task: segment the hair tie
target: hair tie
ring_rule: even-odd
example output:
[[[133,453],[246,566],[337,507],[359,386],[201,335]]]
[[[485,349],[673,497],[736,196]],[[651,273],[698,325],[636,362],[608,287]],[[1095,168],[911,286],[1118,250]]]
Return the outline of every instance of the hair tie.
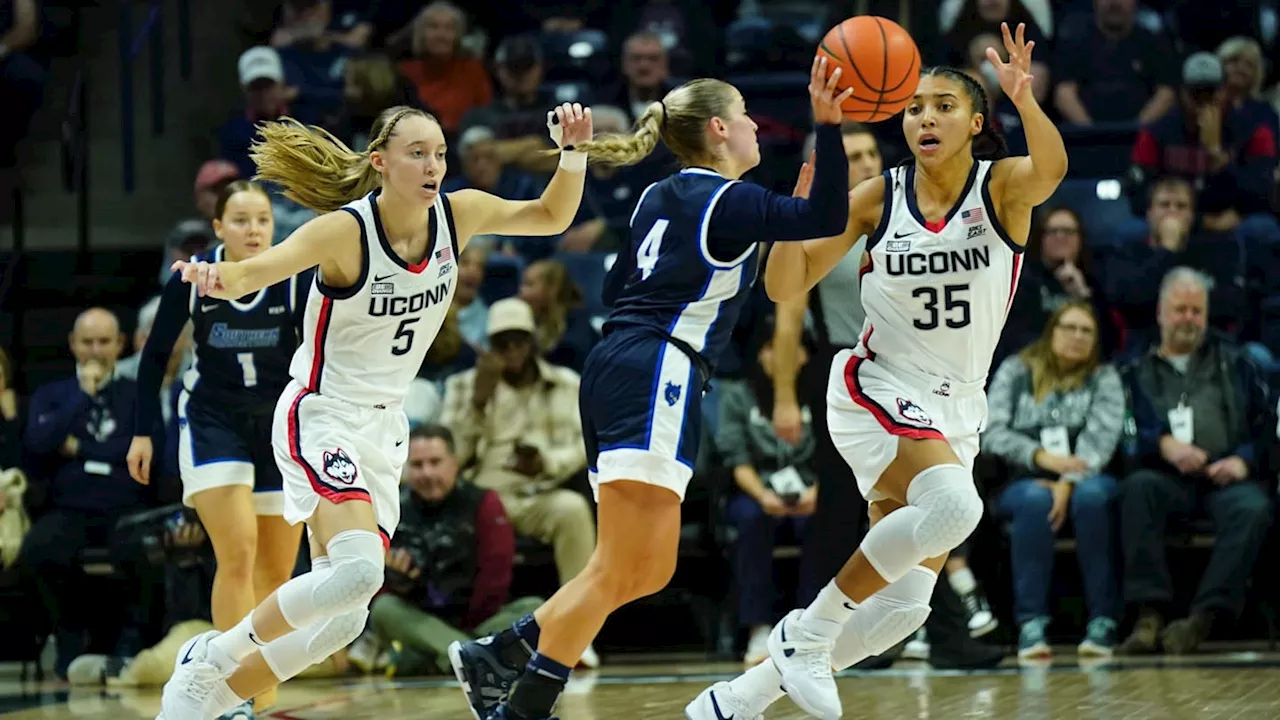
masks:
[[[667,119],[668,113],[665,101],[660,99],[659,103],[662,108],[662,117],[660,121],[660,132],[665,131],[667,124]]]

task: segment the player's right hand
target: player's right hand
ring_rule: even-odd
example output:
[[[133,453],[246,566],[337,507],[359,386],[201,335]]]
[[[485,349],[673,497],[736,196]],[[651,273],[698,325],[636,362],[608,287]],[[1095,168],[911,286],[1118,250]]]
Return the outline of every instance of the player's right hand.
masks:
[[[135,436],[130,445],[126,460],[130,476],[137,482],[148,486],[150,470],[153,454],[153,446],[151,438],[144,436]]]
[[[203,261],[192,262],[179,260],[172,264],[171,271],[181,273],[182,281],[195,286],[200,297],[208,296],[221,297],[219,293],[226,290],[221,281],[217,264]]]
[[[822,124],[840,124],[843,119],[841,104],[854,93],[852,86],[839,93],[839,79],[843,70],[837,66],[828,77],[829,60],[824,56],[815,56],[808,88],[810,94],[815,123]]]

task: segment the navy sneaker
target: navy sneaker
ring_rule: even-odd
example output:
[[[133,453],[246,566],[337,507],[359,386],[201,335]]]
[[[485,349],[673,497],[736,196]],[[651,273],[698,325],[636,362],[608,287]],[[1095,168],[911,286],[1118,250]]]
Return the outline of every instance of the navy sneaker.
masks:
[[[499,704],[482,720],[508,720],[509,717],[507,713],[505,704]],[[542,719],[536,719],[539,720],[559,720],[555,716]]]
[[[465,642],[454,641],[448,648],[448,656],[475,720],[489,720],[502,702],[506,701],[515,682],[523,675],[524,665],[512,666],[504,662],[498,646],[493,636]],[[497,715],[500,720],[506,715]]]

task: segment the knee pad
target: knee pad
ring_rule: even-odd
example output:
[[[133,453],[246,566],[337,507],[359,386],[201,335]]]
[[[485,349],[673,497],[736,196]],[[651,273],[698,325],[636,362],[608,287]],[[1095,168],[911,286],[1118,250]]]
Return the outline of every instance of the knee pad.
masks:
[[[932,610],[927,602],[907,601],[874,596],[854,613],[857,630],[862,634],[866,648],[872,656],[883,653],[911,635],[924,624]]]
[[[380,536],[366,531],[346,531],[335,536],[327,546],[331,567],[327,575],[315,585],[312,598],[316,608],[324,615],[332,617],[344,613],[367,609],[369,603],[383,584],[385,552]]]
[[[360,609],[333,617],[326,621],[310,639],[307,644],[307,651],[312,664],[320,662],[339,650],[348,646],[364,632],[369,615],[368,610]]]
[[[321,662],[334,653],[353,642],[363,631],[368,615],[366,610],[360,609],[335,616],[290,633],[266,645],[261,652],[263,659],[277,679],[283,682],[297,675],[312,665]]]
[[[971,473],[964,466],[948,464],[930,467],[920,473],[912,480],[907,493],[908,504],[921,510],[924,514],[916,525],[914,533],[916,542],[926,558],[935,557],[952,550],[964,542],[975,530],[984,512],[984,505],[977,492]]]

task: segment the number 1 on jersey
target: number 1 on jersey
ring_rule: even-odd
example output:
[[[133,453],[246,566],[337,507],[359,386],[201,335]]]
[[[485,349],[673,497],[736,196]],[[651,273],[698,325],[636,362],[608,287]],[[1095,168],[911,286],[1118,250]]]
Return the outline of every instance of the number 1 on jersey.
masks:
[[[657,263],[662,240],[669,223],[667,219],[657,219],[644,238],[637,252],[637,267],[641,273],[641,281],[649,277]]]
[[[248,388],[257,386],[257,376],[256,367],[254,363],[254,355],[251,353],[238,353],[236,357],[242,368],[244,387]]]

